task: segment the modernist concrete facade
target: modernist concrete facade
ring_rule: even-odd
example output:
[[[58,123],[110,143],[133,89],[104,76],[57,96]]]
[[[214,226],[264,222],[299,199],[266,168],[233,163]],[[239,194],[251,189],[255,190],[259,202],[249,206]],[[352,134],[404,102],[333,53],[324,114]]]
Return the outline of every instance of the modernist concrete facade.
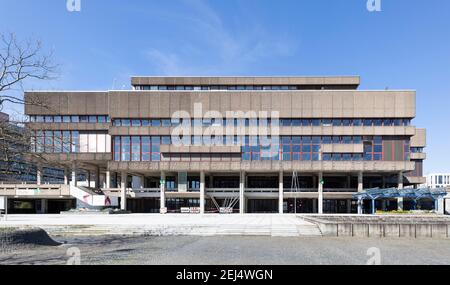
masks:
[[[422,172],[422,163],[425,158],[426,130],[416,128],[411,121],[416,115],[416,93],[412,91],[358,91],[360,80],[357,76],[343,77],[136,77],[130,79],[134,90],[97,92],[47,91],[24,93],[27,99],[39,99],[43,106],[26,105],[25,113],[30,117],[29,128],[35,131],[36,135],[32,142],[32,151],[39,152],[49,161],[57,161],[66,167],[66,183],[76,188],[80,183],[76,178],[79,170],[86,170],[89,183],[83,188],[87,195],[103,195],[107,204],[115,197],[121,208],[136,212],[165,212],[194,211],[202,212],[233,211],[243,213],[277,212],[282,213],[354,213],[363,209],[351,196],[356,192],[375,187],[414,187],[425,182]],[[192,134],[183,136],[181,145],[174,142],[179,136],[174,135],[181,126],[189,126]],[[380,201],[379,208],[394,209],[406,205],[397,201]],[[207,135],[219,129],[228,136]],[[181,119],[174,116],[181,113]]]

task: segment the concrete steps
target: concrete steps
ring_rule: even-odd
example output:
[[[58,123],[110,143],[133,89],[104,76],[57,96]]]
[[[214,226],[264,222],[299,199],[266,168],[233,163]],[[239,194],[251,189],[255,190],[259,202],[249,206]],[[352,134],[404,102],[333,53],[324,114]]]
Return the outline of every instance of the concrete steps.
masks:
[[[320,236],[322,235],[319,229],[316,225],[302,225],[292,224],[280,225],[218,225],[214,226],[210,225],[194,225],[172,226],[156,225],[150,226],[110,225],[97,225],[75,226],[47,227],[42,227],[52,235],[91,235],[95,236],[104,235],[134,235],[139,236],[146,235],[150,236],[189,235],[211,236],[214,235],[232,235],[255,236],[289,237],[304,236]]]

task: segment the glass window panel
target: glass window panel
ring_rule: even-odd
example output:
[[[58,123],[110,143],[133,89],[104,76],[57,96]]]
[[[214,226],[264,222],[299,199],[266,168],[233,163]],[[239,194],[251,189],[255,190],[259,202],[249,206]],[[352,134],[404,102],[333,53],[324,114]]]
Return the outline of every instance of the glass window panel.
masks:
[[[336,119],[334,119],[333,122],[333,126],[341,126],[342,124],[342,120]]]
[[[302,160],[305,161],[310,161],[311,159],[311,155],[307,153],[303,153],[302,156]]]
[[[362,126],[362,120],[360,119],[354,119],[353,122],[353,126]]]
[[[353,139],[353,143],[356,144],[361,144],[362,142],[362,137],[360,136],[354,136]]]
[[[343,143],[346,144],[351,144],[352,142],[352,137],[350,136],[343,136],[342,139]]]
[[[311,146],[309,145],[303,145],[302,147],[302,151],[303,153],[307,152],[311,152]]]
[[[382,146],[383,145],[375,145],[374,148],[374,152],[377,153],[381,153],[383,149]]]
[[[323,144],[331,144],[332,142],[331,136],[325,136],[321,138],[323,139],[322,140]]]
[[[141,121],[138,119],[132,119],[131,121],[131,125],[134,126],[141,126]]]
[[[160,127],[161,125],[161,121],[158,119],[152,119],[151,124],[153,127]]]

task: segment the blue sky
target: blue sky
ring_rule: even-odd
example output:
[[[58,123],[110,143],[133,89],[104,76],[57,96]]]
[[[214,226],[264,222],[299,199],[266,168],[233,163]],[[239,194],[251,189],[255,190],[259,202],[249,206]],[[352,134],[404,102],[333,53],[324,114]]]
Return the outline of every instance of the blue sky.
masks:
[[[366,8],[366,0],[347,0],[343,1],[325,0],[209,0],[167,0],[161,1],[139,0],[130,1],[116,0],[81,0],[81,12],[67,12],[65,0],[0,0],[0,33],[14,32],[19,39],[39,38],[48,50],[53,50],[55,61],[60,64],[60,77],[52,82],[27,82],[25,89],[71,89],[82,90],[129,89],[129,75],[361,75],[361,89],[417,89],[417,117],[413,124],[428,128],[428,158],[425,164],[425,172],[450,171],[450,136],[448,115],[450,104],[450,0],[381,0],[382,11],[370,13]],[[20,107],[7,106],[10,113],[21,112]]]

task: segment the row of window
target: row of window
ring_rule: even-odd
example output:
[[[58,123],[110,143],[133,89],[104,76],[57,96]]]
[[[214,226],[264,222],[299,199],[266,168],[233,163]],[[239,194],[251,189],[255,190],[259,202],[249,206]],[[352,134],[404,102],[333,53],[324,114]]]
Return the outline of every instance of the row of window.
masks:
[[[111,152],[111,142],[110,135],[103,133],[98,133],[87,131],[36,131],[34,136],[31,139],[31,152],[42,153],[104,153]]]
[[[46,116],[40,115],[33,115],[28,117],[30,122],[45,123],[107,123],[111,122],[109,116],[105,115],[76,115],[56,116],[44,115]]]
[[[245,118],[239,119],[235,118],[225,119],[181,119],[177,118],[169,119],[159,119],[113,119],[113,126],[141,126],[164,127],[173,127],[182,124],[197,127],[222,126],[247,126],[282,126],[286,127],[315,126],[368,126],[408,126],[412,123],[410,119],[282,119],[276,120],[268,118],[269,119],[253,119]]]
[[[383,138],[378,136],[374,137],[364,137],[364,150],[363,154],[333,154],[321,153],[321,147],[322,137],[282,137],[280,142],[269,139],[250,136],[246,136],[241,147],[241,159],[244,161],[256,161],[273,160],[294,161],[298,160],[307,161],[332,160],[360,160],[373,161],[388,160],[392,159],[384,156]],[[150,136],[116,136],[114,139],[114,160],[119,161],[160,161],[161,157],[160,144],[170,144],[170,137]],[[399,150],[401,159],[409,160],[409,142],[404,140],[398,140],[405,148]],[[198,153],[198,160],[205,159],[211,159],[212,155],[207,153],[205,157]],[[213,154],[217,156],[225,155],[226,159],[232,159],[234,154]],[[180,157],[194,154],[178,154]],[[170,159],[174,154],[167,154]],[[167,140],[163,141],[165,137]]]
[[[410,150],[411,148],[411,153],[423,153],[424,149],[423,147],[411,147]]]
[[[309,85],[195,85],[197,86],[189,85],[138,85],[134,86],[134,90],[142,90],[163,91],[167,90],[186,91],[216,90],[220,90],[224,91],[228,90],[237,91],[250,91],[257,90],[255,91],[266,90],[282,91],[293,90],[313,90],[336,89],[342,89],[342,87],[336,86]]]

